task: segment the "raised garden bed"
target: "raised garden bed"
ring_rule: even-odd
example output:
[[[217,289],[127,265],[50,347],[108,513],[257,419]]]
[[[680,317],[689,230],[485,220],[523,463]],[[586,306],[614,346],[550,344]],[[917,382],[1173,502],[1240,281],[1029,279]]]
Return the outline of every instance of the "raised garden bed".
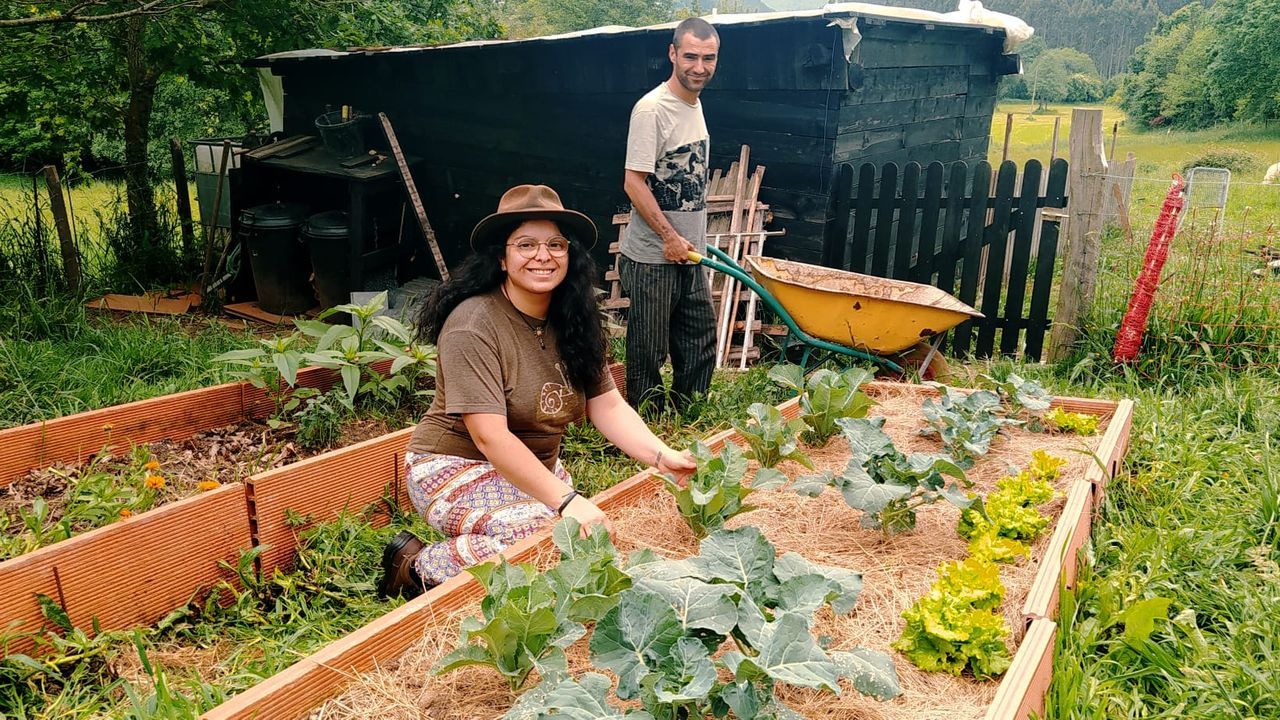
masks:
[[[895,659],[905,696],[884,704],[851,693],[806,711],[816,716],[851,717],[864,710],[871,717],[969,717],[1020,718],[1040,707],[1051,668],[1056,597],[1041,590],[1074,578],[1074,550],[1087,535],[1094,488],[1104,485],[1124,453],[1131,404],[1061,399],[1056,403],[1074,411],[1105,416],[1105,433],[1086,441],[1099,461],[1066,449],[1082,445],[1080,438],[1013,431],[1013,440],[1000,440],[970,473],[980,490],[990,489],[995,479],[1028,460],[1032,449],[1046,448],[1071,462],[1056,484],[1062,495],[1047,507],[1056,517],[1055,531],[1034,544],[1032,559],[1001,570],[1008,591],[1002,609],[1015,631],[1016,658],[1001,684],[920,672],[899,656]],[[426,670],[455,644],[459,617],[471,613],[483,590],[465,574],[448,582],[209,712],[208,718],[295,718],[307,715],[361,674],[376,670],[322,708],[324,717],[388,717],[392,716],[499,717],[515,698],[500,679],[469,669],[438,679]],[[785,491],[763,491],[751,497],[762,509],[734,520],[732,524],[759,526],[780,550],[797,550],[815,562],[851,567],[864,572],[867,590],[849,617],[820,616],[818,634],[857,637],[857,644],[885,650],[901,628],[900,612],[927,589],[940,560],[963,558],[966,544],[955,534],[956,509],[935,504],[920,511],[920,526],[913,532],[890,538],[858,527],[857,516],[832,491],[810,500]],[[693,537],[673,515],[673,504],[654,475],[642,473],[596,498],[614,519],[619,549],[649,546],[672,558],[694,551]],[[916,436],[920,399],[930,391],[914,386],[875,384],[869,388],[890,420],[887,430],[901,449],[937,450],[935,440]],[[515,561],[553,562],[556,553],[545,534],[512,547],[506,555]],[[848,455],[841,439],[813,454],[821,466],[838,467]],[[788,701],[806,704],[806,690],[787,694]],[[574,648],[569,657],[581,663],[586,651]],[[735,435],[726,432],[712,440],[715,446]],[[795,415],[795,403],[786,403],[783,414]]]
[[[359,511],[387,496],[403,509],[410,506],[400,487],[404,450],[412,431],[408,428],[261,473],[99,528],[0,563],[0,630],[21,633],[39,632],[47,626],[37,595],[44,595],[60,603],[75,625],[89,632],[96,617],[103,631],[153,623],[221,581],[235,579],[232,570],[241,554],[260,547],[259,568],[264,574],[289,565],[297,554],[299,533],[315,524],[333,519],[344,510]],[[9,653],[26,652],[32,644],[21,638],[8,646]],[[622,383],[622,365],[611,367],[616,382]]]

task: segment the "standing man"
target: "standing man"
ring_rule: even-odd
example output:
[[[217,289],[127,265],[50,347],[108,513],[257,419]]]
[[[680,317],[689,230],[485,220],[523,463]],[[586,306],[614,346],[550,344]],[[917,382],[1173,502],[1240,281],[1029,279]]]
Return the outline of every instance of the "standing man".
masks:
[[[636,102],[631,115],[625,166],[624,188],[634,208],[620,246],[619,280],[631,301],[626,342],[628,400],[638,408],[661,411],[668,401],[659,371],[669,353],[673,364],[672,403],[681,410],[694,395],[708,391],[714,366],[715,320],[707,279],[701,267],[687,262],[687,252],[705,250],[709,137],[698,96],[715,73],[720,40],[714,26],[699,18],[689,18],[677,25],[668,53],[673,68],[670,78]]]

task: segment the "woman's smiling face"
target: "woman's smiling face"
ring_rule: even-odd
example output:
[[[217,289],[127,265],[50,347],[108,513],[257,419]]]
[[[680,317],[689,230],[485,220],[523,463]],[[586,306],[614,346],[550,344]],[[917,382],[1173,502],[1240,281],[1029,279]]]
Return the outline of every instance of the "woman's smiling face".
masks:
[[[501,265],[512,285],[519,290],[532,295],[549,294],[566,278],[569,263],[568,244],[555,222],[544,219],[526,220],[515,228],[507,238],[505,251]],[[525,257],[521,250],[532,253],[531,257]]]

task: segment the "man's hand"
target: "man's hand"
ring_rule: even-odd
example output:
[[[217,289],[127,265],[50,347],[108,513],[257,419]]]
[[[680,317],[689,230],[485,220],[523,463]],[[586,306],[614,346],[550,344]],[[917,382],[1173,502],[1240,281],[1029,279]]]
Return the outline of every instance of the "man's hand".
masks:
[[[688,262],[688,253],[694,251],[694,247],[684,238],[677,234],[663,241],[663,252],[664,258],[672,262],[683,263]]]

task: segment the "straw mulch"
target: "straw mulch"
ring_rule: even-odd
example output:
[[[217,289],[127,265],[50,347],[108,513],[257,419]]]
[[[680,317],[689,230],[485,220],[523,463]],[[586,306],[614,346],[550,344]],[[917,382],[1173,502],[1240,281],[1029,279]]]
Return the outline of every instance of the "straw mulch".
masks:
[[[866,647],[893,654],[903,695],[887,703],[864,697],[847,687],[839,697],[806,689],[780,688],[779,697],[808,718],[905,720],[983,718],[999,683],[922,671],[889,647],[903,629],[900,613],[930,588],[939,563],[965,558],[968,544],[954,532],[959,511],[945,502],[921,508],[916,530],[889,538],[859,525],[860,512],[848,507],[838,493],[830,489],[818,498],[805,498],[787,490],[758,492],[750,499],[761,509],[734,519],[731,526],[754,525],[782,552],[798,551],[813,562],[861,570],[865,587],[852,614],[837,618],[827,607],[817,613],[813,634],[832,637],[831,649]],[[429,671],[433,663],[456,646],[461,617],[478,610],[473,606],[452,616],[434,618],[424,629],[423,637],[403,657],[357,679],[344,693],[314,712],[312,718],[367,718],[457,720],[500,717],[516,699],[500,676],[484,668],[467,668],[438,678]],[[1056,484],[1061,492],[1083,476],[1092,459],[1078,450],[1094,450],[1100,436],[1085,438],[1011,430],[994,442],[991,450],[968,474],[978,492],[993,491],[997,479],[1027,466],[1036,448],[1069,460]],[[663,490],[635,504],[612,511],[615,543],[623,553],[647,546],[671,558],[696,553],[697,542],[676,512],[673,500]],[[906,388],[879,393],[873,413],[887,416],[885,430],[902,452],[940,452],[938,439],[919,436],[921,394]],[[1052,524],[1032,548],[1032,558],[1000,568],[1007,591],[1003,611],[1013,631],[1008,643],[1012,653],[1023,636],[1021,610],[1052,530]],[[817,468],[840,472],[848,460],[848,445],[838,437],[822,448],[807,448]],[[585,639],[569,649],[570,664],[575,674],[591,670]],[[1056,519],[1065,501],[1060,496],[1040,509]],[[810,472],[795,464],[780,468],[792,477]],[[553,550],[539,559],[540,566],[556,561]]]

